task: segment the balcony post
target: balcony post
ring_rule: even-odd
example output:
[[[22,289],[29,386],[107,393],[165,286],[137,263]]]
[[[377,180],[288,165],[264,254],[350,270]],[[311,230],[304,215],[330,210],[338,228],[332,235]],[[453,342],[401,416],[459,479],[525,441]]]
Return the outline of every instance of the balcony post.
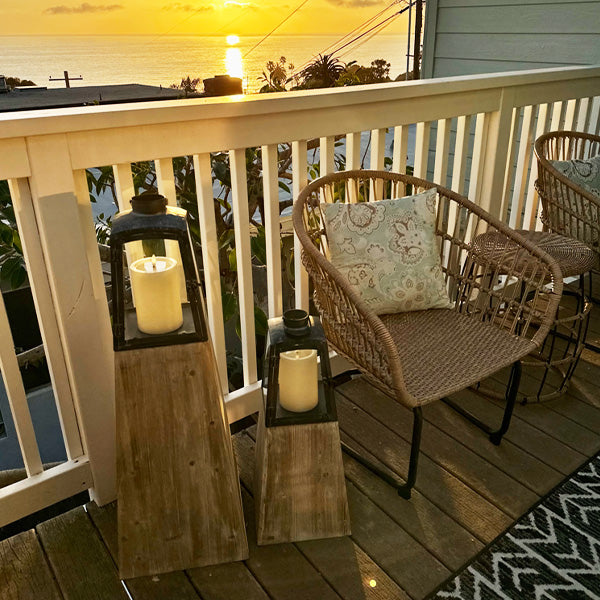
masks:
[[[29,138],[28,154],[32,175],[29,180],[33,206],[61,341],[85,452],[89,459],[94,483],[91,496],[101,505],[111,501],[116,497],[115,453],[114,370],[112,352],[110,322],[84,171],[73,172],[66,134],[56,134]]]
[[[487,133],[482,151],[482,174],[478,191],[477,198],[470,198],[496,217],[501,218],[503,199],[503,193],[505,188],[506,162],[509,155],[509,145],[511,140],[512,120],[514,101],[514,90],[510,88],[502,88],[500,95],[498,110],[488,114]]]

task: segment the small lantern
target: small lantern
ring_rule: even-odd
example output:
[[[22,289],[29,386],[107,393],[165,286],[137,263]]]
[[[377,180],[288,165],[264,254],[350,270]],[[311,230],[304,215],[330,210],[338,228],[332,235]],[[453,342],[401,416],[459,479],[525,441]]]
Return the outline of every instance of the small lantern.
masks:
[[[131,199],[132,210],[120,212],[114,219],[110,238],[113,320],[113,339],[115,351],[120,350],[207,341],[207,332],[196,266],[185,211],[176,207],[167,206],[167,200],[159,194],[145,193]],[[125,305],[124,253],[128,260],[132,299]]]
[[[281,318],[270,319],[264,363],[263,387],[267,387],[266,398],[265,423],[267,427],[337,421],[327,342],[319,317],[309,316],[304,310],[287,310]]]

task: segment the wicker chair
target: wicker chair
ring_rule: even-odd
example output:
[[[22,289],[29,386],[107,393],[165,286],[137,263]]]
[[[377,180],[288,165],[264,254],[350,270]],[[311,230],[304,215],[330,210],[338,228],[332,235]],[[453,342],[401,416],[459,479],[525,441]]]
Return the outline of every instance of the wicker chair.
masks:
[[[350,449],[350,453],[396,487],[401,496],[408,498],[415,483],[422,424],[422,406],[464,389],[508,366],[513,365],[503,418],[499,428],[492,428],[457,406],[451,405],[484,430],[495,444],[499,444],[509,426],[520,377],[520,359],[540,345],[549,331],[562,293],[562,277],[556,261],[464,197],[432,183],[409,176],[383,171],[358,170],[335,173],[315,180],[302,190],[293,209],[293,224],[302,247],[302,259],[314,287],[313,297],[331,347],[359,370],[370,383],[413,411],[413,431],[408,475],[404,484]],[[324,229],[320,203],[369,201],[400,197],[433,188],[437,188],[436,231],[447,287],[455,308],[418,311],[379,316],[371,311],[327,258],[327,233]],[[491,257],[469,242],[487,231],[499,232],[505,245]]]
[[[587,159],[600,153],[600,136],[570,131],[555,131],[540,136],[533,145],[537,160],[538,176],[535,186],[542,204],[542,221],[546,230],[576,239],[594,249],[600,255],[600,198],[571,181],[556,169],[549,161],[563,161],[575,159]]]

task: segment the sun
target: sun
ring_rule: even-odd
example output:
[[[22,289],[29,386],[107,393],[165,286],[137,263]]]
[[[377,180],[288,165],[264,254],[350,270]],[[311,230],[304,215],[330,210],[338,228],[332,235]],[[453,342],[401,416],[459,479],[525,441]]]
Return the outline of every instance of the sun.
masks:
[[[238,44],[239,42],[240,41],[238,36],[234,34],[231,34],[226,37],[227,44],[232,45],[232,46]]]

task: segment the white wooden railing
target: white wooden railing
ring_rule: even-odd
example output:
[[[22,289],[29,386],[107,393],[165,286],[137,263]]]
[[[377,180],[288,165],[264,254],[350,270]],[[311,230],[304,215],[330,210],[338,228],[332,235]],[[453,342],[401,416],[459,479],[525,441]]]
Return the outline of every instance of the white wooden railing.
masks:
[[[209,320],[230,422],[256,411],[261,396],[255,344],[252,274],[246,180],[245,148],[262,146],[267,245],[268,316],[282,313],[282,291],[279,238],[278,144],[292,144],[294,197],[307,182],[307,140],[320,138],[320,169],[323,174],[334,170],[334,136],[345,134],[346,169],[361,165],[361,139],[371,135],[369,168],[383,168],[389,140],[393,139],[392,168],[404,172],[408,156],[414,157],[414,173],[449,185],[516,227],[539,227],[537,199],[534,193],[535,165],[531,158],[532,141],[544,131],[561,128],[599,131],[600,66],[488,75],[270,95],[75,108],[0,115],[0,178],[9,180],[47,356],[68,459],[65,464],[43,471],[25,394],[18,372],[4,308],[0,303],[0,362],[28,477],[0,490],[0,526],[89,487],[100,505],[115,498],[115,441],[112,343],[109,316],[86,181],[85,169],[113,164],[120,207],[125,205],[134,192],[130,163],[154,159],[160,191],[175,203],[175,186],[172,157],[193,155],[200,220]],[[226,150],[230,157],[244,370],[244,388],[229,394],[227,385],[225,343],[211,174],[210,152]],[[308,280],[300,264],[295,264],[296,305],[308,307]]]

